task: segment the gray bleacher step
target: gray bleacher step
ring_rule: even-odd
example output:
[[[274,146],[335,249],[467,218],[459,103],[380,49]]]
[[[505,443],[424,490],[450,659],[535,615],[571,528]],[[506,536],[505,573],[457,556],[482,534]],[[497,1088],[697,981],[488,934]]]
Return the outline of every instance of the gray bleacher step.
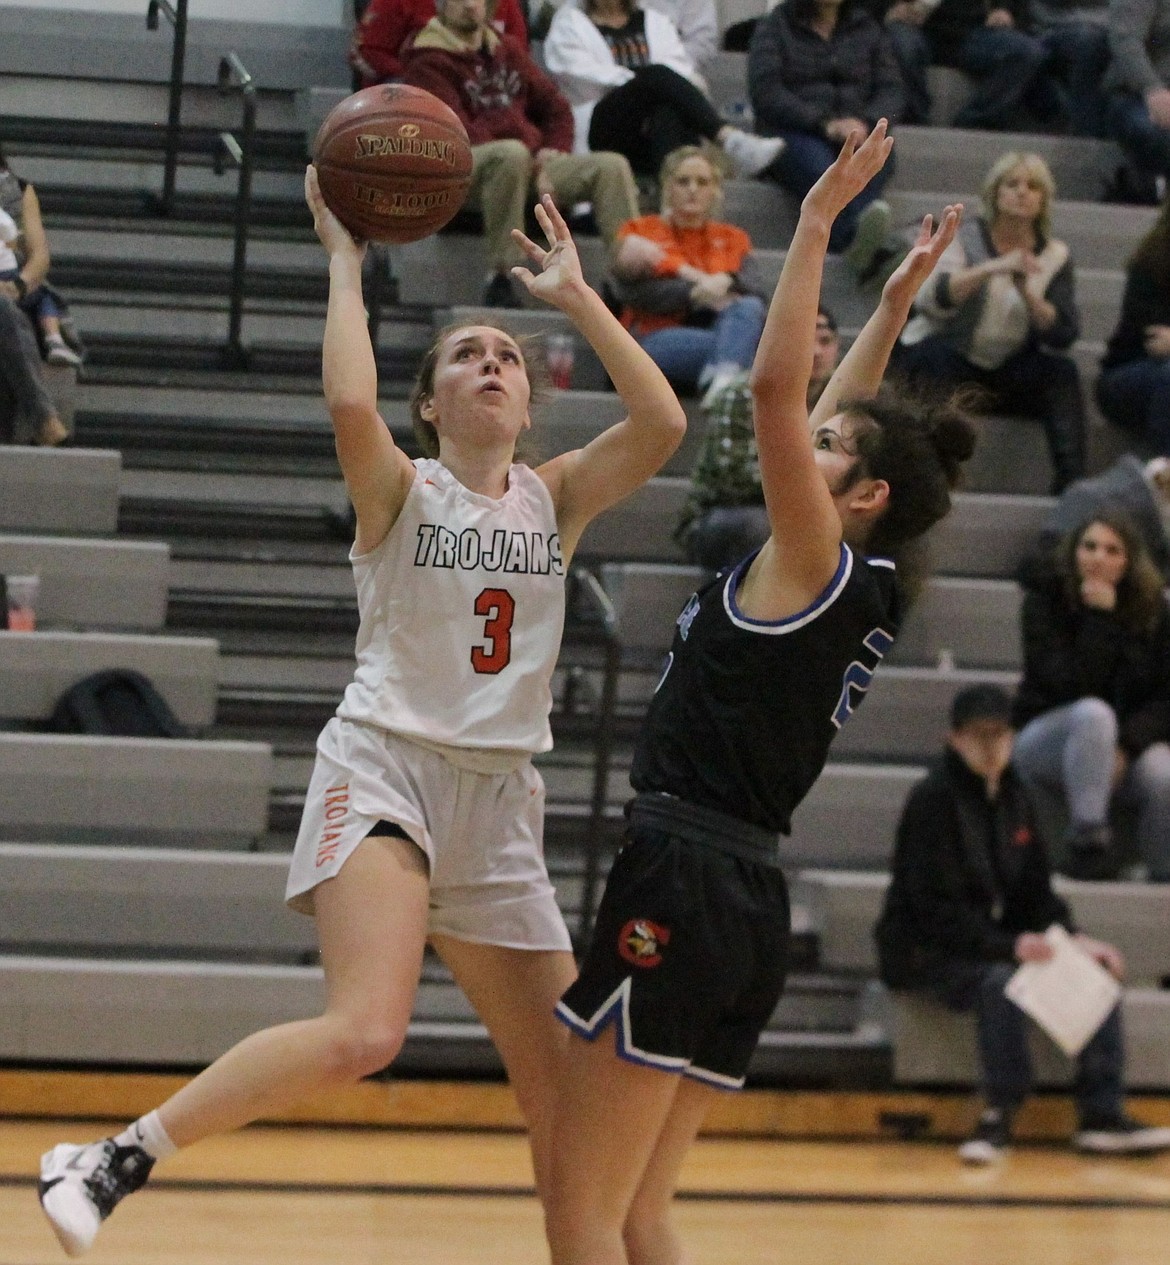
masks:
[[[0,716],[8,720],[47,721],[60,695],[87,674],[112,669],[139,671],[151,680],[181,724],[197,731],[211,724],[215,717],[220,668],[217,643],[209,638],[159,637],[122,634],[0,631]]]
[[[334,478],[279,476],[174,470],[130,469],[122,472],[121,495],[126,500],[165,500],[229,506],[280,506],[285,508],[307,506],[343,510],[348,503],[340,473]]]
[[[101,119],[103,123],[166,124],[169,101],[169,83],[113,83],[84,79],[73,73],[65,75],[6,73],[0,76],[0,114],[69,122],[84,118]],[[181,121],[186,128],[238,128],[241,118],[239,98],[221,93],[217,87],[195,83],[184,84]],[[257,129],[303,132],[295,91],[260,88],[255,94]],[[23,167],[24,143],[7,146]]]
[[[207,846],[211,838],[225,846],[246,846],[266,828],[273,758],[268,744],[180,739],[113,738],[91,736],[0,733],[0,832],[31,841],[50,839],[80,842],[132,842]]]
[[[916,994],[898,993],[891,996],[888,1025],[894,1051],[894,1076],[896,1084],[926,1086],[976,1086],[981,1080],[973,1015],[950,1012],[941,1005]],[[1170,991],[1131,987],[1123,993],[1121,1004],[1125,1038],[1125,1089],[1165,1092],[1170,1088]],[[1034,1025],[1030,1025],[1029,1040],[1038,1087],[1067,1087],[1073,1079],[1074,1065]]]
[[[1014,673],[1022,666],[1020,636],[1021,591],[1014,582],[1005,580],[936,576],[927,584],[901,630],[887,661],[897,665],[951,663],[964,668],[980,667]]]
[[[950,191],[968,198],[977,198],[987,171],[1008,147],[1002,133],[946,128],[899,126],[895,132],[896,170],[889,186],[891,191],[912,190]],[[1010,149],[1039,153],[1052,169],[1059,197],[1069,200],[1098,201],[1122,158],[1119,148],[1111,141],[1030,133],[1010,135]]]
[[[29,5],[5,7],[6,38],[0,49],[0,73],[102,81],[108,96],[115,96],[119,82],[167,84],[170,77],[172,39],[170,26],[163,20],[154,32],[146,28],[140,11],[110,12],[64,24],[53,10]],[[221,57],[230,49],[239,55],[260,87],[294,92],[305,83],[344,84],[350,78],[345,58],[349,27],[323,9],[321,25],[208,18],[193,14],[188,29],[185,83],[215,86]]]
[[[96,158],[26,155],[14,160],[21,177],[34,184],[48,201],[56,187],[79,188],[91,192],[125,193],[129,203],[144,193],[159,195],[163,181],[162,153],[156,156],[129,159],[125,157]],[[210,157],[184,155],[177,167],[175,184],[178,195],[210,196],[235,201],[238,175],[230,164],[222,175],[213,170]],[[253,193],[254,199],[278,201],[299,207],[303,204],[303,171],[275,171],[260,169],[254,172]],[[50,237],[54,243],[62,222],[58,213],[50,222]]]
[[[1069,903],[1076,925],[1095,938],[1117,945],[1126,960],[1126,979],[1131,985],[1156,986],[1170,975],[1170,886],[1159,884],[1123,882],[1089,883],[1054,877],[1055,890]],[[877,959],[872,934],[883,904],[890,877],[887,871],[862,872],[809,870],[801,873],[795,885],[808,909],[819,943],[819,966],[829,971],[871,975],[877,972]]]
[[[165,544],[6,534],[0,536],[0,574],[37,574],[41,578],[36,608],[39,625],[48,628],[80,628],[154,630],[160,628],[165,617],[170,563],[169,552]]]
[[[1058,199],[1052,205],[1053,234],[1068,244],[1074,260],[1080,268],[1123,269],[1133,249],[1153,224],[1157,213],[1155,208]],[[785,249],[789,244],[799,216],[799,198],[772,182],[759,180],[732,180],[725,182],[723,218],[747,230],[756,248]],[[892,209],[894,228],[912,228],[929,212],[937,221],[943,207],[953,200],[963,200],[967,218],[982,213],[981,199],[971,192],[961,197],[952,190],[904,188],[888,190],[887,199]]]
[[[116,532],[121,462],[118,452],[77,448],[53,449],[35,447],[9,446],[0,449],[0,531],[17,531],[36,534],[109,535]]]
[[[228,268],[233,261],[233,238],[229,232],[179,232],[158,227],[147,230],[137,226],[128,226],[119,231],[57,227],[52,232],[54,258],[61,263],[77,260],[126,262],[141,270],[155,264],[180,267],[211,264]],[[327,276],[328,260],[319,243],[302,240],[270,240],[259,234],[249,236],[247,258],[248,267],[275,269],[283,272]]]

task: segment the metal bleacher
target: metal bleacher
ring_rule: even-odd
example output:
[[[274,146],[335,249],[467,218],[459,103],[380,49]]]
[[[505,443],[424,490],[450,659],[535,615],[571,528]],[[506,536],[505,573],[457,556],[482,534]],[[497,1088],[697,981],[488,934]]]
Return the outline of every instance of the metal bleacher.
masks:
[[[311,923],[282,906],[283,880],[319,729],[350,677],[356,616],[342,488],[318,378],[327,271],[300,198],[307,133],[348,82],[343,40],[261,29],[248,22],[195,25],[175,208],[164,221],[151,201],[159,174],[166,60],[129,19],[104,18],[83,68],[76,33],[60,39],[51,20],[21,9],[20,38],[0,45],[0,110],[9,160],[38,187],[54,254],[54,279],[68,295],[91,352],[72,394],[76,448],[0,452],[0,570],[41,573],[40,631],[0,636],[0,904],[0,1059],[196,1066],[257,1027],[314,1013],[322,996]],[[874,986],[870,931],[903,801],[939,742],[953,691],[976,679],[1010,683],[1019,668],[1017,562],[1051,507],[1047,455],[1036,423],[989,417],[967,488],[933,540],[935,571],[896,648],[797,817],[785,851],[794,893],[798,968],[751,1071],[756,1082],[841,1084],[970,1082],[965,1030],[890,1004]],[[554,751],[539,761],[548,790],[546,854],[570,928],[578,934],[590,846],[602,877],[620,828],[631,742],[676,615],[697,579],[672,536],[703,427],[693,403],[687,440],[660,476],[587,528],[577,552],[569,633],[555,679]],[[502,317],[478,307],[485,269],[481,239],[465,222],[419,244],[387,251],[393,287],[377,332],[381,411],[396,440],[414,455],[405,396],[418,357],[438,325]],[[1076,354],[1088,389],[1117,310],[1125,258],[1155,213],[1098,201],[1120,156],[1108,142],[1018,135],[1010,146],[1044,153],[1056,174],[1055,231],[1073,247],[1085,322]],[[1156,988],[1170,921],[1158,890],[1137,885],[1064,885],[1086,929],[1124,943],[1138,985],[1126,1006],[1134,1085],[1170,1087],[1170,1017]],[[214,135],[234,120],[213,85],[224,40],[241,50],[260,85],[259,143],[243,324],[247,373],[223,360],[231,253],[232,184],[213,165]],[[197,740],[92,739],[29,732],[72,676],[103,666],[136,666],[152,678]],[[904,224],[959,197],[973,209],[983,175],[1008,138],[933,128],[899,128],[890,202]],[[429,1074],[499,1072],[485,1033],[443,969],[428,959],[400,1069]],[[557,392],[536,417],[535,444],[544,458],[582,445],[622,414],[595,356],[578,342],[571,390]],[[795,222],[796,202],[768,183],[729,181],[725,214],[748,228],[773,279]],[[826,296],[849,336],[874,304],[837,259],[829,261]],[[710,81],[721,106],[743,99],[743,55],[721,54]],[[502,315],[510,329],[539,335],[568,329],[560,313],[533,308]],[[1091,404],[1091,462],[1100,468],[1120,447]],[[609,762],[597,805],[596,744],[612,696]],[[578,241],[589,278],[599,281],[604,257],[596,237]],[[936,81],[940,109],[964,89],[952,75]]]

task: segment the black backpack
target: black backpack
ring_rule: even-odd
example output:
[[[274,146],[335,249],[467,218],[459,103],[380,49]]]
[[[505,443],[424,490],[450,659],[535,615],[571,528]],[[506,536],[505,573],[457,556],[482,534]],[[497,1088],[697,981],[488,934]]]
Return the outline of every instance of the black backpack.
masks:
[[[117,736],[180,738],[188,736],[186,729],[176,718],[165,700],[146,676],[133,670],[111,669],[91,674],[76,682],[59,699],[48,722],[48,731],[57,733]]]

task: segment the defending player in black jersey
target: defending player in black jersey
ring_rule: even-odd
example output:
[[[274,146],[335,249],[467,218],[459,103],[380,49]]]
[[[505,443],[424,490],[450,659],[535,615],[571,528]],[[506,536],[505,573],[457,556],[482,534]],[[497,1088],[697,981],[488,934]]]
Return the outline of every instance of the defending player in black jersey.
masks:
[[[581,976],[565,993],[557,1012],[575,1033],[556,1129],[553,1189],[546,1220],[554,1265],[675,1265],[683,1259],[670,1208],[679,1169],[717,1087],[737,1087],[783,988],[789,937],[788,898],[779,863],[779,837],[824,765],[832,738],[860,701],[898,629],[905,588],[896,568],[906,546],[947,513],[962,462],[974,451],[974,431],[965,417],[950,408],[932,410],[878,390],[888,357],[917,291],[956,232],[961,207],[947,207],[935,233],[927,216],[912,250],[884,288],[880,303],[808,417],[806,399],[823,265],[831,224],[885,162],[892,144],[882,120],[866,140],[855,134],[805,199],[751,374],[755,427],[771,536],[762,548],[692,598],[679,618],[670,656],[636,750],[628,838],[611,872]]]

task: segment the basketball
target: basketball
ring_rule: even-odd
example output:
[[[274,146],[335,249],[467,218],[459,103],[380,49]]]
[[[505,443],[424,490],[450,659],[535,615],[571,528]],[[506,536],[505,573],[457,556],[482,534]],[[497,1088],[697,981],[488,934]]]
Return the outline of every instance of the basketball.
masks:
[[[416,241],[438,230],[454,216],[466,199],[472,176],[472,154],[466,131],[453,110],[425,90],[399,84],[383,84],[361,90],[335,105],[323,122],[313,145],[313,158],[325,203],[356,238],[399,244]]]

